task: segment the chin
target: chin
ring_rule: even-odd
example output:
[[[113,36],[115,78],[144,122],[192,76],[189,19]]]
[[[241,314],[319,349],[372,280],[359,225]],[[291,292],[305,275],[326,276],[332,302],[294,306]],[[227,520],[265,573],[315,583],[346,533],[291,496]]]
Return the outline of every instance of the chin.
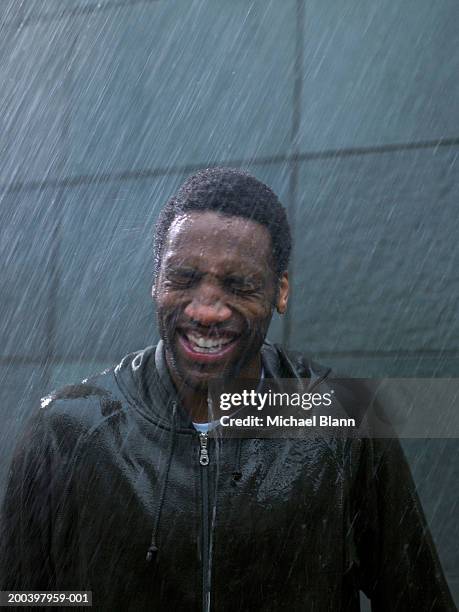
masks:
[[[210,372],[203,371],[199,372],[193,371],[187,367],[178,367],[177,372],[185,385],[197,391],[206,391],[210,382],[227,377],[230,373],[227,368],[223,368]]]

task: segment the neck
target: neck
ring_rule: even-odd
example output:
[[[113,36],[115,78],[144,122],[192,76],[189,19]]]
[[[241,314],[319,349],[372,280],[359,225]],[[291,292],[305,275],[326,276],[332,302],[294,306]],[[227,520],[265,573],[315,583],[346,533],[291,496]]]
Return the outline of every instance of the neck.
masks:
[[[171,367],[167,352],[166,353],[166,360],[172,380],[177,390],[182,405],[189,415],[192,421],[196,423],[204,423],[209,421],[208,400],[208,390],[198,390],[194,389],[185,383],[182,377]],[[261,372],[261,357],[258,353],[251,362],[238,375],[237,379],[259,379]]]

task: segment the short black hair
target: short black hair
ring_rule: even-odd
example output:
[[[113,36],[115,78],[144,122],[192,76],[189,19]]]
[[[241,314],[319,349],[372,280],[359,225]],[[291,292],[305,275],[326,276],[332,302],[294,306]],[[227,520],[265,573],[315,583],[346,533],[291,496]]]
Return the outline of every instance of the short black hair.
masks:
[[[271,236],[274,271],[278,279],[287,270],[291,251],[291,234],[286,212],[275,193],[266,185],[247,172],[239,169],[220,167],[215,167],[202,170],[189,177],[172,197],[168,201],[161,212],[155,227],[154,252],[155,274],[158,274],[168,231],[175,218],[187,212],[196,212],[213,211],[221,214],[246,218],[264,225],[268,230]]]

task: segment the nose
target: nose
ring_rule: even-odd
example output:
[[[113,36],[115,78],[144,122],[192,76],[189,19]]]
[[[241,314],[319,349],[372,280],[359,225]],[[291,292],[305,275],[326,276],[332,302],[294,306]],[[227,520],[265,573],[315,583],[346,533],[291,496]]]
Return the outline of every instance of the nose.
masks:
[[[232,312],[224,300],[222,293],[219,288],[207,283],[201,283],[196,289],[194,294],[191,300],[184,309],[185,316],[194,321],[204,326],[210,326],[225,322],[231,318]]]

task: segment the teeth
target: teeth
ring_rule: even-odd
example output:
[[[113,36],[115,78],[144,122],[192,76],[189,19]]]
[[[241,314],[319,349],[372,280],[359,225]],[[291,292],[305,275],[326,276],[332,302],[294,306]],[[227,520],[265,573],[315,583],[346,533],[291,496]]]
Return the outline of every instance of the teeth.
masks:
[[[227,344],[233,340],[226,338],[215,339],[207,338],[192,332],[185,334],[188,340],[198,352],[216,352],[220,349]]]

